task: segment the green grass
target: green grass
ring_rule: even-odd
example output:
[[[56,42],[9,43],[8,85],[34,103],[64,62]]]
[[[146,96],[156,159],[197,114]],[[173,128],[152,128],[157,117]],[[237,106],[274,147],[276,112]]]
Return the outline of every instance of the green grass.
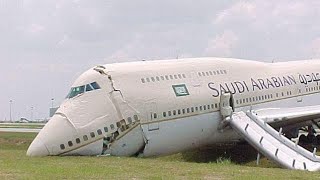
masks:
[[[27,148],[36,134],[34,133],[0,133],[0,179],[316,179],[320,175],[316,172],[295,171],[278,168],[278,166],[264,158],[262,159],[259,168],[255,164],[256,151],[247,145],[242,145],[224,150],[220,148],[214,148],[203,150],[192,151],[187,153],[181,153],[169,156],[156,158],[98,157],[54,157],[30,158],[25,155]]]

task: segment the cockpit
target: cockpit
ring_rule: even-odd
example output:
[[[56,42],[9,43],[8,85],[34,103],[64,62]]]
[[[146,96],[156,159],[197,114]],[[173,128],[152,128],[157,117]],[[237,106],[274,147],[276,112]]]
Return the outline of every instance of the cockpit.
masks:
[[[69,99],[70,99],[76,96],[84,93],[87,92],[95,90],[101,89],[101,88],[97,82],[92,82],[92,83],[80,86],[74,87],[72,87],[66,98]]]

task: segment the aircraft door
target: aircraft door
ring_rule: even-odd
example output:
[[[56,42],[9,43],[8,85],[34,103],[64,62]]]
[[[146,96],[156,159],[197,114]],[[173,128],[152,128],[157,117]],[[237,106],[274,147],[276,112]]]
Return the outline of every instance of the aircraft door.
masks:
[[[191,72],[191,83],[193,87],[200,87],[201,86],[200,81],[196,72]]]
[[[230,93],[223,93],[222,95],[221,93],[220,100],[220,112],[223,118],[224,118],[231,115],[234,110],[234,102],[233,95]]]
[[[299,103],[303,101],[302,96],[302,91],[300,87],[298,87],[297,91],[298,91],[297,95],[298,93],[297,99],[298,104]]]
[[[151,100],[153,101],[146,102],[144,108],[145,106],[146,113],[145,111],[146,123],[148,123],[148,130],[151,131],[155,130],[159,130],[159,122],[155,122],[159,119],[160,114],[158,114],[157,109],[157,105],[155,100]]]

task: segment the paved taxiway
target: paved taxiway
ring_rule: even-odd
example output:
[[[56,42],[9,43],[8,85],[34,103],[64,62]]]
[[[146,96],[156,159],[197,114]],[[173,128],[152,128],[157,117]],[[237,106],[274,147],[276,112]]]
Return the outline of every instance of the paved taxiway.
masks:
[[[36,133],[40,131],[42,129],[38,129],[24,128],[0,128],[0,132],[36,132]]]

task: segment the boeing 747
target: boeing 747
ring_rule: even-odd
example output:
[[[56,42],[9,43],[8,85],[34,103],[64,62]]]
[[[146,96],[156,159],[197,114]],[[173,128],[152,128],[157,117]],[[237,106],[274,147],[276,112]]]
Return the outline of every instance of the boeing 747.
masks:
[[[211,145],[238,142],[246,140],[260,152],[284,167],[292,169],[300,169],[314,171],[320,169],[320,160],[315,154],[304,149],[289,139],[298,137],[299,128],[306,126],[316,126],[320,116],[320,60],[311,60],[269,63],[237,59],[223,58],[191,58],[183,59],[133,62],[102,65],[94,67],[85,72],[74,82],[68,95],[54,115],[39,133],[30,146],[27,152],[28,156],[102,155],[107,154],[115,156],[140,156],[145,157],[171,154]]]

